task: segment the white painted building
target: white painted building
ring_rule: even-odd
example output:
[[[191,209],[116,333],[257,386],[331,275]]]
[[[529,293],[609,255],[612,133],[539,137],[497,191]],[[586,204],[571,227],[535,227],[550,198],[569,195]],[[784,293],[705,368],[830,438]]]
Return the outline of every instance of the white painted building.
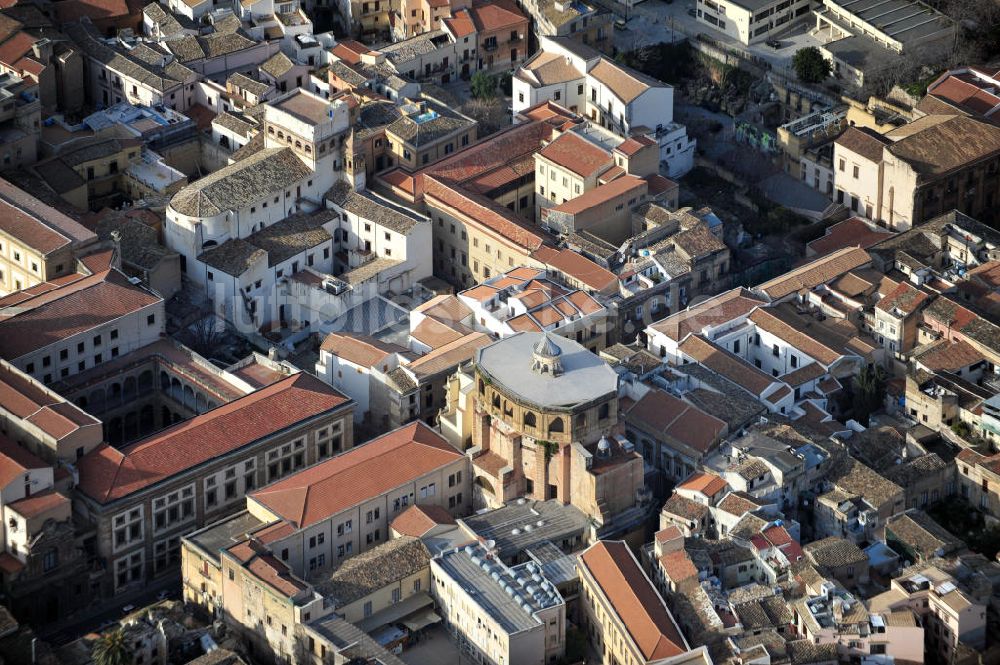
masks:
[[[685,127],[673,121],[673,87],[667,84],[615,63],[595,50],[565,38],[542,37],[539,52],[516,71],[512,83],[514,115],[544,101],[552,101],[623,137],[642,135],[654,139],[659,146],[662,170],[671,178],[681,177],[693,168],[696,142],[688,138]]]
[[[795,23],[812,19],[810,0],[697,0],[696,10],[698,22],[722,32],[745,45],[755,44],[767,40],[773,35],[783,32]]]

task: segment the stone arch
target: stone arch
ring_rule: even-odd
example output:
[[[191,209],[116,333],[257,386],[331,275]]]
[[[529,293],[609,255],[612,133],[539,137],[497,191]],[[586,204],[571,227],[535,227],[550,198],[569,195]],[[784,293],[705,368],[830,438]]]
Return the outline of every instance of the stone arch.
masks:
[[[607,403],[603,403],[599,408],[599,419],[602,420],[609,418],[610,412],[610,405]]]
[[[124,441],[131,441],[138,438],[139,426],[139,420],[137,412],[131,411],[124,416],[123,437]]]
[[[180,380],[175,377],[171,377],[170,382],[170,394],[173,399],[179,403],[183,403],[183,389]]]
[[[104,388],[97,388],[91,392],[89,398],[92,412],[99,413],[105,409],[106,399],[106,394]]]
[[[139,375],[137,384],[139,394],[147,394],[153,389],[153,373],[149,370],[145,370]]]
[[[575,418],[575,427],[582,428],[586,426],[587,417],[585,413],[579,413]]]
[[[160,390],[163,392],[169,392],[171,387],[171,383],[170,378],[166,371],[160,370]]]
[[[473,483],[479,489],[487,492],[493,496],[497,496],[492,484],[488,479],[483,476],[475,476]]]
[[[141,408],[139,416],[139,433],[141,437],[152,432],[155,430],[155,411],[153,405],[147,404]]]
[[[533,428],[537,427],[537,419],[535,413],[529,411],[525,411],[523,418],[523,423],[525,427],[529,427]]]
[[[202,392],[198,392],[196,396],[196,411],[199,413],[203,413],[208,410],[208,404],[206,396]]]
[[[114,381],[109,388],[107,396],[107,403],[109,407],[121,404],[122,400],[122,387],[120,383]]]
[[[549,422],[548,429],[548,434],[559,433],[564,433],[564,422],[562,417],[555,417]]]
[[[185,384],[183,387],[183,404],[188,408],[194,410],[196,405],[196,400],[193,388],[189,385]]]
[[[134,399],[137,395],[137,379],[133,376],[128,376],[123,383],[123,391],[122,396],[123,400],[127,402]]]

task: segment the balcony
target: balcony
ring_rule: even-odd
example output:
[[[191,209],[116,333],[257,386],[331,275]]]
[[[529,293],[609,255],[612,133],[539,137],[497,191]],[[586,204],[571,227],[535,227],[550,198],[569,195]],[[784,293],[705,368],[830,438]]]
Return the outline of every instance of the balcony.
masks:
[[[487,42],[482,45],[482,50],[486,52],[494,52],[498,50],[498,43],[494,41],[492,42]]]

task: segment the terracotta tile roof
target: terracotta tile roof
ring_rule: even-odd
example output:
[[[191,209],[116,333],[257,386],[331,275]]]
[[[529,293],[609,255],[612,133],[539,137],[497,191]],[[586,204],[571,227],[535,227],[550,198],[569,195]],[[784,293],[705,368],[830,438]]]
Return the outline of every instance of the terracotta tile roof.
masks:
[[[530,227],[506,208],[480,195],[456,189],[440,182],[434,177],[424,177],[424,194],[437,201],[439,205],[461,215],[466,223],[484,228],[500,238],[504,238],[518,247],[529,250],[535,250],[542,246],[545,238],[541,230]]]
[[[510,29],[516,26],[523,25],[526,29],[528,20],[526,16],[518,10],[516,5],[508,0],[492,0],[488,2],[473,5],[469,11],[479,33],[486,33]]]
[[[659,174],[651,174],[644,178],[647,183],[649,196],[655,197],[667,191],[679,190],[679,184]]]
[[[744,316],[763,303],[760,297],[743,288],[735,288],[692,306],[651,325],[652,329],[664,334],[675,341],[681,341],[690,334],[702,332],[705,328],[728,322],[740,316]]]
[[[461,329],[447,325],[431,317],[427,317],[411,330],[410,337],[432,348],[438,348],[456,340],[462,337],[465,333],[465,327],[461,325]]]
[[[405,365],[404,368],[419,380],[453,368],[471,359],[477,349],[490,344],[493,340],[489,335],[481,332],[473,332],[437,348]]]
[[[184,471],[239,449],[315,416],[341,408],[350,403],[348,398],[310,374],[298,373],[255,392],[173,426],[119,450],[103,445],[83,457],[78,464],[81,491],[99,503],[107,503],[139,491]]]
[[[716,508],[734,516],[739,517],[748,512],[759,508],[762,504],[756,499],[748,494],[740,492],[730,492],[717,504]]]
[[[554,270],[576,280],[597,292],[617,291],[618,277],[613,273],[580,254],[567,248],[558,250],[545,246],[536,250],[532,256]]]
[[[775,308],[759,308],[748,317],[759,328],[773,335],[811,357],[818,362],[828,367],[842,356],[842,352],[829,347],[813,337],[809,333],[788,321],[776,315],[779,310]]]
[[[722,478],[716,474],[704,472],[696,472],[690,476],[674,489],[683,489],[701,493],[709,497],[713,497],[725,490],[728,486],[727,482]]]
[[[449,325],[458,322],[465,320],[472,315],[472,310],[455,295],[446,294],[439,295],[416,307],[413,311],[422,313]]]
[[[162,298],[139,286],[132,284],[124,274],[116,270],[108,270],[76,281],[64,287],[47,292],[20,303],[15,311],[0,310],[0,357],[12,360],[145,308],[162,302]]]
[[[353,40],[338,40],[338,44],[331,49],[331,53],[338,58],[351,65],[355,65],[361,62],[361,55],[372,51],[368,47],[361,43]]]
[[[58,440],[83,427],[99,428],[101,424],[99,420],[62,398],[57,394],[49,391],[6,362],[0,362],[0,408],[19,418],[31,423],[47,434]]]
[[[892,142],[875,131],[868,128],[853,127],[850,127],[836,139],[835,143],[873,162],[881,161],[884,148]]]
[[[408,349],[399,345],[385,342],[369,336],[335,332],[327,335],[321,346],[321,350],[349,361],[361,367],[370,368],[387,356],[396,353],[408,353]]]
[[[0,230],[43,255],[49,254],[73,243],[85,243],[98,239],[94,233],[77,222],[8,182],[0,177]]]
[[[444,19],[443,23],[448,30],[457,38],[462,38],[476,33],[476,26],[468,9],[460,9],[454,13],[451,17]]]
[[[515,75],[520,79],[525,80],[533,84],[545,86],[581,79],[584,74],[570,63],[562,54],[548,51],[540,51],[533,57],[518,69]]]
[[[29,451],[12,441],[0,433],[0,490],[6,489],[9,484],[30,470],[48,468],[47,464]]]
[[[742,387],[755,396],[759,397],[774,383],[778,381],[728,351],[697,335],[690,335],[678,347],[680,352],[707,368]]]
[[[870,264],[871,258],[865,250],[860,248],[844,248],[817,259],[775,278],[754,287],[754,291],[764,294],[772,300],[777,300],[802,290],[808,290],[827,283],[849,271],[857,269]]]
[[[642,149],[656,144],[654,141],[644,136],[640,136],[630,137],[616,147],[615,151],[627,156],[633,155]]]
[[[598,63],[588,72],[588,76],[595,78],[606,86],[626,104],[631,102],[652,87],[666,87],[663,83],[641,74],[629,68],[618,65],[606,57],[601,57]]]
[[[390,524],[391,529],[400,534],[419,538],[438,525],[456,525],[456,520],[445,508],[435,505],[412,505],[397,516]]]
[[[70,501],[66,496],[54,490],[49,490],[44,492],[32,495],[11,503],[7,504],[7,507],[28,519],[34,519],[55,509],[62,506],[68,506]]]
[[[661,509],[661,513],[671,516],[678,517],[684,520],[692,522],[697,522],[709,514],[709,507],[699,502],[674,492],[666,501]]]
[[[858,216],[832,225],[826,229],[824,236],[807,243],[807,253],[818,259],[835,251],[850,247],[860,247],[865,249],[894,235],[891,231],[874,228]]]
[[[669,580],[675,583],[679,583],[685,580],[694,578],[698,576],[698,572],[686,550],[682,549],[666,553],[658,558],[660,567]]]
[[[951,74],[947,74],[927,88],[927,95],[943,100],[962,110],[981,115],[986,115],[1000,104],[1000,98],[987,81],[980,81],[974,76]]]
[[[643,197],[647,191],[647,182],[641,178],[631,175],[624,175],[606,184],[600,185],[553,208],[550,210],[571,215],[575,215],[604,204],[617,198],[632,197]]]
[[[424,423],[418,421],[402,427],[276,482],[252,494],[250,498],[277,516],[291,522],[300,529],[325,519],[361,502],[380,495],[461,458],[462,454]]]
[[[907,134],[887,147],[888,151],[911,166],[919,175],[934,179],[971,163],[995,154],[1000,150],[1000,127],[992,123],[961,115],[951,116],[925,116],[904,127],[889,132],[887,136],[893,140],[905,129]],[[926,125],[917,129],[916,125]]]
[[[928,301],[930,296],[926,293],[905,282],[900,282],[896,288],[884,296],[875,306],[876,308],[894,315],[898,311],[905,317],[917,311],[921,305]]]
[[[688,650],[685,640],[672,616],[625,543],[621,541],[599,541],[585,551],[579,558],[579,565],[586,569],[608,601],[643,656],[648,660],[667,658],[684,653]]]
[[[707,453],[727,430],[726,423],[690,405],[662,390],[655,389],[649,391],[630,408],[624,415],[626,422],[646,427],[657,433],[661,433],[701,453]]]
[[[288,598],[293,598],[309,588],[307,584],[295,577],[289,567],[272,554],[266,551],[258,551],[253,544],[244,541],[230,547],[228,551],[231,555],[235,556],[256,579]]]
[[[585,178],[593,177],[605,169],[613,165],[613,159],[610,153],[573,132],[566,132],[548,144],[536,154]]]
[[[951,371],[957,371],[984,359],[983,355],[969,344],[963,341],[954,342],[943,339],[918,355],[914,356],[913,360],[921,366],[932,372],[944,370]]]

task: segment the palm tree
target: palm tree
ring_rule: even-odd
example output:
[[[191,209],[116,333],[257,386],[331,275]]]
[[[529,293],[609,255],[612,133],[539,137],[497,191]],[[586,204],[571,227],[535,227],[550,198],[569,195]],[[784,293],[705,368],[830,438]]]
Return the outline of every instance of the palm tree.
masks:
[[[880,366],[871,364],[862,368],[854,378],[855,387],[854,418],[863,424],[867,424],[869,415],[880,407],[885,393],[885,383],[887,376],[885,370]]]
[[[92,659],[96,665],[132,665],[132,653],[125,633],[122,628],[102,634],[94,643],[92,649]]]

